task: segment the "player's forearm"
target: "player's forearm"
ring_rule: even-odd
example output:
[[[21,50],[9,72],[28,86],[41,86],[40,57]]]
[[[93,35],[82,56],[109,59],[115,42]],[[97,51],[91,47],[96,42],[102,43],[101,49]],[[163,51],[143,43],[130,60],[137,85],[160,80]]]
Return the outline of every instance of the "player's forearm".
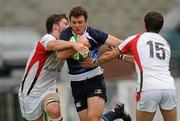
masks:
[[[77,52],[73,49],[66,49],[68,50],[61,51],[57,51],[56,54],[58,59],[63,60],[64,60],[70,57]]]
[[[56,40],[51,40],[53,41],[49,41],[47,44],[47,46],[46,46],[48,51],[53,51],[51,50],[56,51],[60,51],[65,50],[71,48],[73,48],[73,43],[69,42],[70,41]]]
[[[134,57],[129,55],[126,55],[125,59],[125,63],[126,62],[133,64],[134,64]]]
[[[100,58],[97,59],[97,63],[100,65],[104,64],[113,60],[116,58],[118,57],[116,56],[118,56],[116,52],[115,53],[113,49],[112,51],[108,51],[101,55]]]
[[[134,57],[131,55],[125,55],[123,54],[121,55],[117,58],[125,62],[132,64],[134,64]]]

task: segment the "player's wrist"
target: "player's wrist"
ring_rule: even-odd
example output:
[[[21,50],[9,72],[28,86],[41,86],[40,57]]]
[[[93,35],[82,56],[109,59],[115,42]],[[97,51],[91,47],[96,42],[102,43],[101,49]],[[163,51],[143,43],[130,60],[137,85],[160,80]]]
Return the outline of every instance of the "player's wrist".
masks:
[[[74,49],[75,47],[75,42],[71,41],[69,41],[70,45],[70,47]]]
[[[126,55],[122,54],[118,56],[118,60],[119,58],[122,62],[123,60],[124,62]]]
[[[98,59],[93,59],[92,63],[93,67],[95,67],[99,66],[99,64],[97,60]]]

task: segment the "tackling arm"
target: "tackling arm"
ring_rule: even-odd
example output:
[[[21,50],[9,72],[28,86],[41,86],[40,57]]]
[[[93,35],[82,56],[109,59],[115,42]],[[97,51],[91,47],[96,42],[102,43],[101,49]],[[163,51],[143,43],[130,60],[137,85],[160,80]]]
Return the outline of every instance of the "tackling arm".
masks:
[[[86,59],[82,62],[80,62],[80,65],[85,68],[91,68],[104,64],[113,60],[117,58],[123,61],[133,64],[134,62],[134,57],[131,55],[125,55],[120,53],[122,52],[120,52],[118,47],[115,47],[117,48],[110,50],[112,51],[108,51],[102,54],[98,59],[88,58]]]
[[[61,51],[69,48],[73,48],[73,44],[67,41],[59,40],[52,40],[48,42],[46,46],[48,52],[49,51]]]
[[[121,59],[119,60],[124,61],[131,64],[134,64],[134,57],[132,55],[128,55],[122,54],[123,55],[119,55],[118,59]]]
[[[56,51],[56,54],[57,56],[60,60],[64,60],[70,57],[77,52],[81,54],[82,55],[87,55],[85,54],[89,51],[88,47],[87,47],[81,43],[71,42],[73,41],[68,41],[68,43],[69,43],[73,46],[71,48],[63,50]]]
[[[110,51],[108,51],[102,54],[97,60],[98,65],[100,65],[106,63],[115,59],[120,55],[120,51],[119,51],[118,47],[114,49],[113,49]]]
[[[57,58],[61,59],[59,60],[64,60],[70,57],[77,52],[73,49],[68,49],[63,51],[58,51],[56,52]]]
[[[98,59],[88,58],[86,59],[82,62],[80,62],[80,65],[85,68],[90,68],[98,66],[113,60],[119,56],[120,55],[120,51],[119,51],[118,47],[114,49],[113,49],[110,51],[108,51],[102,54]]]
[[[85,53],[90,50],[87,47],[81,43],[77,43],[70,41],[56,40],[52,40],[48,42],[46,46],[48,52],[49,51],[56,51],[57,56],[60,60],[64,60],[68,58],[74,54],[74,53],[78,52],[83,55]]]

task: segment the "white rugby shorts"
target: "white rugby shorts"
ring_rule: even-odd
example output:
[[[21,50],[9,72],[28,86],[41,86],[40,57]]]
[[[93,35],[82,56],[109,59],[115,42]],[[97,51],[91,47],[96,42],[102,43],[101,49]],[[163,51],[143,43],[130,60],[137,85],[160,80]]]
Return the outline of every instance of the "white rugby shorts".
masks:
[[[140,97],[139,101],[137,101],[136,107],[139,111],[154,112],[158,109],[158,107],[164,110],[170,110],[174,108],[175,106],[176,108],[177,103],[176,94],[175,90],[165,89],[160,89],[158,90],[153,90],[143,91],[140,93]]]
[[[19,93],[19,100],[21,112],[23,117],[28,120],[35,120],[39,118],[43,113],[43,105],[42,107],[44,96],[45,98],[48,94],[52,93],[56,93],[56,87],[51,87],[43,94],[41,95],[43,96],[36,96],[38,97],[32,96],[28,96],[27,94]]]

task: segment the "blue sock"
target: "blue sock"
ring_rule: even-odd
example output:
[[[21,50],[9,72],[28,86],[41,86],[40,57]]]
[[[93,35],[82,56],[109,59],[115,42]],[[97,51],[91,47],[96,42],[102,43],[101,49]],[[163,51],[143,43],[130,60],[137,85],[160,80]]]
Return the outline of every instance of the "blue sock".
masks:
[[[103,119],[105,120],[103,121],[113,121],[118,118],[117,114],[113,111],[109,111],[109,112],[103,115],[102,118]]]

